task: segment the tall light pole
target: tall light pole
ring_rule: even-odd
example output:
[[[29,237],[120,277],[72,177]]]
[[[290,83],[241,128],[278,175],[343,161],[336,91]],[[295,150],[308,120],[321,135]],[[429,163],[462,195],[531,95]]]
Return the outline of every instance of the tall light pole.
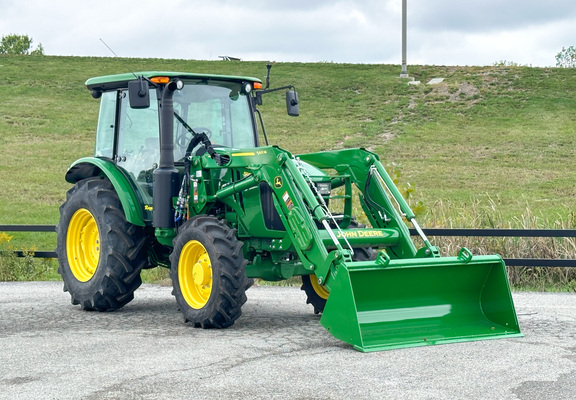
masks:
[[[406,35],[407,27],[407,0],[402,0],[402,64],[400,76],[402,78],[408,78],[409,76],[407,70],[406,52],[407,33]]]

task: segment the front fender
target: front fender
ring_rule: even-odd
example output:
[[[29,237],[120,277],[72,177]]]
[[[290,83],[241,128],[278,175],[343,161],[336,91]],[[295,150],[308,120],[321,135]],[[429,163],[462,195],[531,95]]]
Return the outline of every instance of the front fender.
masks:
[[[124,174],[119,170],[115,164],[110,161],[94,157],[85,157],[74,162],[68,170],[65,176],[66,181],[73,184],[83,179],[99,176],[106,177],[112,184],[120,200],[127,221],[134,225],[145,226],[142,213],[142,207],[132,186]]]

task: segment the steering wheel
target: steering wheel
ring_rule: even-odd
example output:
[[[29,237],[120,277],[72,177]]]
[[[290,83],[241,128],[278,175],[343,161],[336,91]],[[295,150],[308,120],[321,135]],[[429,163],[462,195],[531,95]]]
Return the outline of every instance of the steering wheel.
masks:
[[[183,128],[177,136],[175,143],[179,146],[185,149],[192,138],[192,134]],[[195,127],[191,129],[198,134],[203,133],[210,139],[212,135],[212,131],[208,128],[204,127]]]

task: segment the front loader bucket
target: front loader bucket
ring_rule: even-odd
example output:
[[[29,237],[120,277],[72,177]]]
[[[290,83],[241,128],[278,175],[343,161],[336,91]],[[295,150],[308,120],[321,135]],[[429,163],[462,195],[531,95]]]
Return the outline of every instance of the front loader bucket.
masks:
[[[364,262],[350,263],[339,267],[337,273],[330,286],[330,293],[321,320],[322,325],[335,337],[352,345],[357,349],[364,352],[427,345],[521,336],[503,261],[499,256],[475,256],[467,260],[457,257],[392,260],[384,267],[374,262]]]

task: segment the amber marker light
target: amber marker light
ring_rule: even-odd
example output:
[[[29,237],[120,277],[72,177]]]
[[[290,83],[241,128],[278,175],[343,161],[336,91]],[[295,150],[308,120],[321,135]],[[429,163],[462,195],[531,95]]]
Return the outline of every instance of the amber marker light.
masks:
[[[170,82],[170,78],[168,77],[160,76],[158,77],[154,77],[150,79],[153,83],[160,84],[167,84]]]
[[[253,84],[253,88],[256,89],[261,89],[262,87],[262,83],[258,82],[254,82]]]

